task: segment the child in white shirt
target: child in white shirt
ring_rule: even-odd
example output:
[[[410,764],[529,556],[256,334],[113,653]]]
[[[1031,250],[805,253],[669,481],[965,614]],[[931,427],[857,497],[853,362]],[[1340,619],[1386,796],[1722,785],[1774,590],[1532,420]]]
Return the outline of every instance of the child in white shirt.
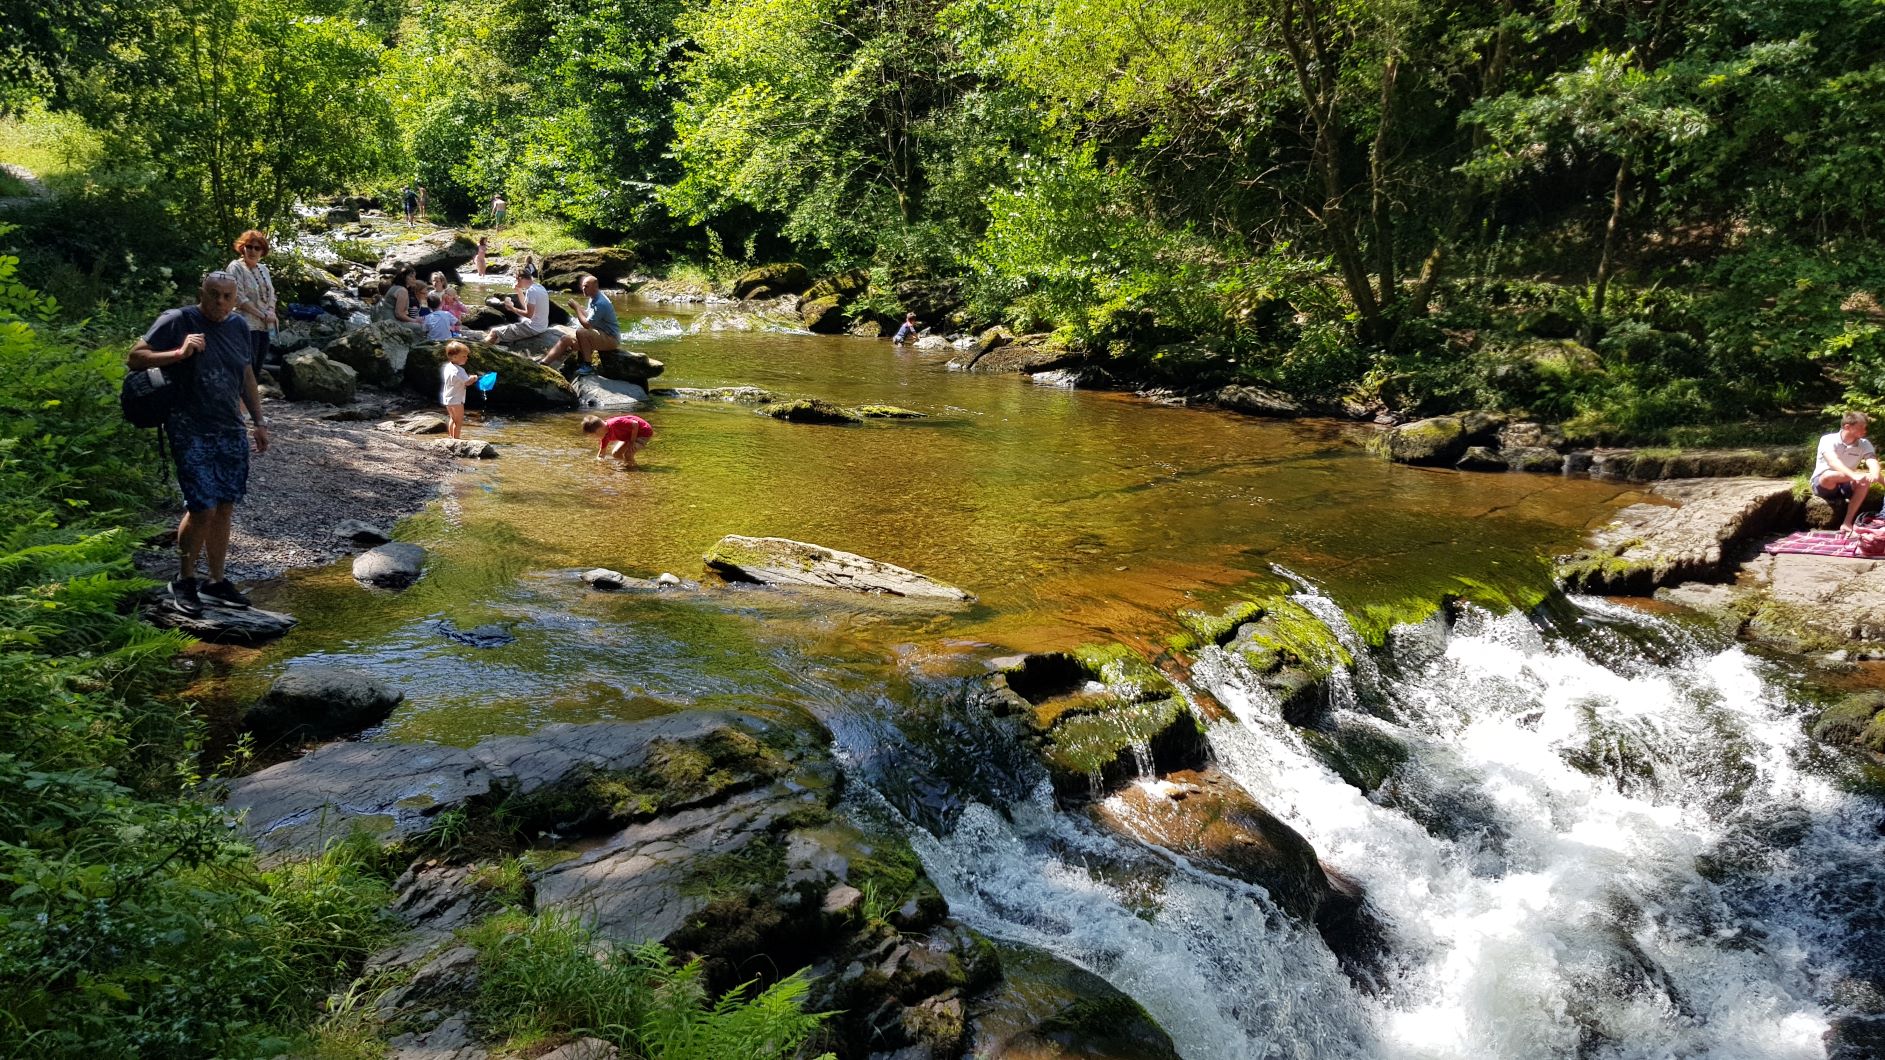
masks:
[[[461,438],[467,387],[472,378],[465,368],[470,351],[467,345],[458,341],[449,341],[445,348],[446,360],[441,369],[442,385],[440,398],[448,419],[448,436],[453,439]]]

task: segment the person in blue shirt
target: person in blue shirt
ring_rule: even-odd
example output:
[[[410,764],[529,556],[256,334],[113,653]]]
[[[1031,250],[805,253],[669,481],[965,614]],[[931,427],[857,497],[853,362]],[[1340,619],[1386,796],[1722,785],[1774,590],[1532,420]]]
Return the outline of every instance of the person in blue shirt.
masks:
[[[901,345],[907,342],[914,342],[917,336],[917,318],[914,312],[906,313],[906,319],[894,335],[893,344]]]
[[[238,300],[236,281],[228,272],[216,271],[204,275],[196,305],[166,311],[134,345],[127,363],[132,372],[178,366],[182,396],[164,424],[186,510],[176,534],[180,572],[168,585],[172,608],[187,616],[201,615],[205,604],[247,609],[250,600],[225,577],[225,565],[235,508],[245,497],[251,446],[257,454],[267,451],[270,437],[264,425],[261,400],[252,365],[248,324],[233,313]],[[207,559],[209,581],[198,583],[198,559]]]
[[[599,353],[619,349],[620,329],[614,306],[601,291],[598,279],[590,273],[580,276],[580,289],[586,301],[571,303],[568,308],[578,325],[573,334],[560,338],[541,360],[545,365],[555,365],[573,348],[576,352],[575,362],[578,371],[594,363]]]

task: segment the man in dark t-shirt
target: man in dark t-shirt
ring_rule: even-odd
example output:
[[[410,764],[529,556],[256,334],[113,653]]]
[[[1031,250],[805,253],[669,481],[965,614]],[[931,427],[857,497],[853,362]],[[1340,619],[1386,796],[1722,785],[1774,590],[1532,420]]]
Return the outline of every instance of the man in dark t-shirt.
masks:
[[[204,276],[197,305],[165,311],[132,349],[128,365],[133,371],[188,363],[178,382],[183,394],[165,422],[187,510],[176,531],[181,564],[178,577],[169,584],[173,608],[186,615],[200,615],[204,598],[218,605],[246,608],[250,602],[223,574],[235,506],[245,496],[251,440],[256,453],[266,452],[270,436],[263,424],[259,390],[250,363],[249,325],[233,313],[237,298],[233,276],[217,270]],[[196,577],[198,556],[207,558],[209,581],[199,584]],[[252,427],[245,427],[241,413],[245,407]]]

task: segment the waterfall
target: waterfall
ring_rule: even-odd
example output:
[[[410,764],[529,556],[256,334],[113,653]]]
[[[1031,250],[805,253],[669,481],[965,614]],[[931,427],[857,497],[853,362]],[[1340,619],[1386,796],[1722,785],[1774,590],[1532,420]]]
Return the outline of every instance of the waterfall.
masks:
[[[1354,673],[1328,683],[1328,729],[1398,743],[1405,754],[1372,794],[1345,782],[1281,714],[1241,659],[1217,647],[1201,651],[1192,678],[1235,715],[1208,731],[1218,766],[1313,843],[1327,864],[1363,884],[1385,945],[1369,990],[1346,977],[1316,934],[1279,912],[1262,890],[1196,870],[1169,853],[1155,871],[1144,863],[1158,854],[1054,807],[1045,789],[1002,812],[975,804],[939,833],[915,829],[914,844],[957,916],[985,933],[1043,947],[1098,973],[1148,1007],[1187,1057],[1604,1058],[1819,1058],[1841,998],[1885,968],[1879,805],[1842,789],[1828,755],[1804,736],[1802,714],[1763,664],[1738,647],[1703,644],[1675,625],[1597,600],[1572,600],[1569,629],[1541,629],[1525,616],[1467,609],[1441,644],[1399,630],[1378,664],[1331,603],[1307,591],[1295,598],[1330,625],[1358,660]]]
[[[1383,1055],[1402,1057],[1820,1057],[1830,1014],[1825,1000],[1844,973],[1841,917],[1809,896],[1877,863],[1879,810],[1800,765],[1810,754],[1798,712],[1743,649],[1706,649],[1664,622],[1589,599],[1572,603],[1588,619],[1638,624],[1675,649],[1668,659],[1607,666],[1568,638],[1542,632],[1522,615],[1468,611],[1438,654],[1388,680],[1365,670],[1380,698],[1368,716],[1333,696],[1336,719],[1391,735],[1406,747],[1407,758],[1371,798],[1339,779],[1281,717],[1238,658],[1210,648],[1194,677],[1237,716],[1208,734],[1221,767],[1313,842],[1325,861],[1361,882],[1390,934],[1386,989],[1373,998]],[[1349,637],[1337,613],[1306,595],[1298,599]]]

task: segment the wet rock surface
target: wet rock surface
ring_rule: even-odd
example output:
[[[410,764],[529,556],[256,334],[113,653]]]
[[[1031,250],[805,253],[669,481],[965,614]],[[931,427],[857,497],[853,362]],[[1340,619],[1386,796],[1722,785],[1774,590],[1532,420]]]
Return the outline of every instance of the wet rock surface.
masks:
[[[1004,975],[1001,983],[969,1003],[968,1014],[972,1027],[970,1054],[977,1057],[1012,1057],[1030,1060],[1178,1060],[1178,1054],[1168,1034],[1137,1003],[1094,974],[1044,952],[996,942],[995,948]]]
[[[973,594],[895,565],[813,544],[781,538],[758,538],[730,535],[718,542],[703,558],[707,568],[729,581],[753,582],[765,585],[834,589],[852,592],[954,602],[973,602]]]
[[[1596,533],[1589,548],[1558,560],[1557,577],[1567,590],[1614,595],[1649,595],[1660,587],[1688,581],[1721,579],[1757,538],[1777,528],[1795,524],[1801,509],[1790,481],[1763,479],[1695,479],[1660,482],[1653,492],[1674,505],[1636,504],[1622,510],[1614,522]]]
[[[575,379],[574,386],[579,404],[585,408],[631,411],[644,406],[649,401],[649,395],[639,384],[591,375],[582,375]]]
[[[225,805],[231,812],[246,813],[242,831],[264,854],[290,852],[306,855],[318,852],[324,843],[364,828],[385,843],[412,837],[428,825],[435,814],[490,792],[493,778],[487,768],[467,750],[440,746],[381,743],[336,743],[319,748],[299,759],[282,763],[231,782]]]
[[[768,404],[762,409],[763,414],[772,418],[795,423],[833,425],[847,425],[859,423],[862,418],[853,411],[824,400],[815,398],[801,398]]]
[[[200,640],[212,643],[243,645],[257,645],[280,637],[291,631],[298,622],[292,615],[258,608],[240,609],[216,606],[205,600],[201,615],[187,616],[170,607],[166,597],[147,610],[147,616],[152,623],[161,627],[177,629]]]
[[[465,368],[475,379],[489,372],[498,373],[494,386],[481,397],[475,394],[468,395],[468,402],[474,405],[481,403],[497,409],[550,409],[575,407],[577,400],[576,391],[560,372],[542,365],[510,348],[477,341],[466,341],[470,352]],[[440,383],[440,369],[444,359],[444,343],[425,343],[413,347],[404,363],[402,378],[408,390],[436,399]]]
[[[261,700],[244,712],[243,721],[246,728],[269,740],[295,740],[318,739],[358,733],[385,720],[404,698],[402,694],[355,670],[333,665],[297,666],[275,680]]]
[[[352,565],[352,576],[358,581],[377,588],[402,589],[416,581],[422,572],[427,551],[422,547],[411,543],[392,542],[374,547],[356,557]]]

